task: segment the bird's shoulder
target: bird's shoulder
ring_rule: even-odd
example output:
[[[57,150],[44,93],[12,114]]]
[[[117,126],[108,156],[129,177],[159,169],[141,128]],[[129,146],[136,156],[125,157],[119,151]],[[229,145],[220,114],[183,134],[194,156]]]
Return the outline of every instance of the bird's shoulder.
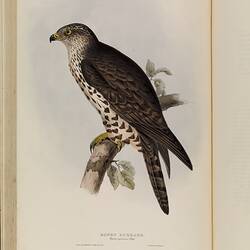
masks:
[[[132,59],[120,51],[113,47],[104,43],[100,42],[99,41],[98,47],[89,54],[88,59],[89,60],[95,63],[99,63],[103,62],[104,63],[108,66],[110,66],[115,67],[113,68],[119,67],[119,69],[130,72],[131,71],[132,71],[134,75],[136,73],[140,75],[145,79],[143,80],[148,80],[143,71]]]
[[[122,118],[139,130],[147,123],[149,127],[166,128],[166,124],[164,119],[162,113],[158,98],[152,85],[149,79],[142,69],[131,59],[116,49],[108,45],[102,43],[99,48],[92,52],[87,58],[83,60],[81,66],[83,75],[87,82],[101,93],[110,104],[114,111],[118,113]]]
[[[149,79],[145,73],[139,65],[129,57],[115,48],[99,41],[98,47],[89,54],[88,58],[84,61],[82,63],[90,64],[94,66],[99,73],[107,80],[111,83],[111,81],[121,82],[123,85],[128,87],[128,89],[135,90],[139,91],[141,94],[157,106],[157,109],[160,109],[157,96],[153,87]]]

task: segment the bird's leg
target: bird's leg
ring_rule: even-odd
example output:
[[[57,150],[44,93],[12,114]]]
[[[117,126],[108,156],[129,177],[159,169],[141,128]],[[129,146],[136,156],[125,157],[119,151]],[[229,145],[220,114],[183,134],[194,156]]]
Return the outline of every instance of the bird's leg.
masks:
[[[109,139],[110,139],[108,134],[109,133],[105,132],[99,135],[91,142],[90,147],[90,151],[92,152],[95,146],[102,143],[104,140]],[[112,143],[113,141],[117,146],[118,150],[120,151],[124,145],[124,143],[120,140],[116,138],[117,139],[112,139]]]
[[[106,131],[105,133],[103,133],[99,135],[91,142],[90,147],[90,151],[92,152],[96,145],[97,145],[103,142],[104,140],[109,139],[108,134]]]
[[[116,143],[116,144],[119,151],[118,151],[119,153],[125,144],[121,141],[122,140],[117,139],[116,138],[114,142]]]

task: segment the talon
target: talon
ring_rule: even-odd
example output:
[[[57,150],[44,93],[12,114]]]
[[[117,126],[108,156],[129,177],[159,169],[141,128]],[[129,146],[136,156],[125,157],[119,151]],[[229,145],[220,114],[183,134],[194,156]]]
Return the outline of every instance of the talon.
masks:
[[[109,138],[108,135],[108,133],[106,132],[104,133],[103,133],[99,135],[91,142],[90,147],[90,152],[92,153],[96,145],[100,144],[101,143],[105,140]]]
[[[116,140],[115,142],[117,146],[118,150],[119,153],[125,144],[120,140]]]
[[[104,132],[106,133],[103,133],[99,135],[91,142],[90,147],[90,152],[92,153],[96,145],[97,145],[103,142],[104,140],[109,139],[108,132]],[[120,140],[116,138],[114,141],[112,138],[112,140],[117,146],[119,153],[125,144],[126,143],[124,143]]]

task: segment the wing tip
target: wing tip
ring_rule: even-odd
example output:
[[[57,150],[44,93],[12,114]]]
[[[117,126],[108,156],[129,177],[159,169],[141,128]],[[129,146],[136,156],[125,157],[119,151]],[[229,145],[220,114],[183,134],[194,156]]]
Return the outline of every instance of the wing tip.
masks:
[[[191,161],[188,157],[186,161],[187,162],[184,162],[187,167],[192,171],[193,171],[193,166]]]
[[[171,177],[171,173],[170,169],[168,170],[167,168],[167,175],[169,180]]]

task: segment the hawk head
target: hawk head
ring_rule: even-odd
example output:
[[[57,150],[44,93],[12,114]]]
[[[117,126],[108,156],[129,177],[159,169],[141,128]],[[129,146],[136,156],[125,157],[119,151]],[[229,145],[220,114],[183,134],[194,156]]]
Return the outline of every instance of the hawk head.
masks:
[[[51,35],[49,39],[51,41],[49,42],[56,41],[60,41],[64,43],[67,48],[71,48],[76,45],[86,46],[92,43],[94,43],[98,42],[98,40],[96,36],[92,30],[87,26],[83,24],[78,23],[74,23],[62,27],[55,33]]]

